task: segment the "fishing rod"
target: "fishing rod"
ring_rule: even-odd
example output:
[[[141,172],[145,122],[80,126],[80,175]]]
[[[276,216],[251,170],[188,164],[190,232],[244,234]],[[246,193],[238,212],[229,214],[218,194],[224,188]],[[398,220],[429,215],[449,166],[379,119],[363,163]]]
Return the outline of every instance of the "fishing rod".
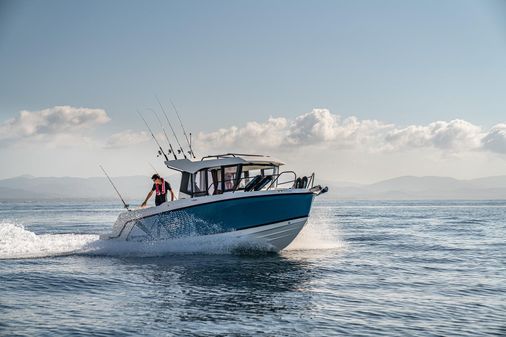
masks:
[[[185,159],[187,159],[186,155],[182,147],[174,130],[171,124],[167,114],[163,106],[158,98],[159,97],[155,95],[155,97],[159,104],[163,113],[165,116],[169,126],[174,136],[179,147],[178,153],[182,153]]]
[[[157,175],[158,173],[158,172],[154,166],[149,162],[148,163],[149,165],[153,170]]]
[[[138,109],[137,112],[140,117],[144,122],[144,123],[148,129],[152,137],[155,141],[159,148],[159,153],[164,155],[165,158],[168,162],[168,158],[160,144],[154,135],[151,129],[146,121]]]
[[[191,132],[190,134],[190,138],[188,138],[188,136],[184,127],[181,119],[178,110],[172,100],[169,97],[169,100],[174,110],[175,111],[184,135],[190,150],[188,153],[195,159],[196,158],[192,148],[191,141]]]
[[[148,108],[148,110],[152,111],[161,126],[163,132],[168,143],[170,148],[169,153],[172,153],[174,157],[175,161],[176,160],[178,159],[174,150],[172,146],[163,124],[158,115],[154,109]]]
[[[121,195],[120,193],[114,184],[110,177],[102,166],[103,165],[99,165],[99,166],[107,178],[114,189],[121,200],[124,206],[124,208],[130,211],[129,206],[124,200]]]

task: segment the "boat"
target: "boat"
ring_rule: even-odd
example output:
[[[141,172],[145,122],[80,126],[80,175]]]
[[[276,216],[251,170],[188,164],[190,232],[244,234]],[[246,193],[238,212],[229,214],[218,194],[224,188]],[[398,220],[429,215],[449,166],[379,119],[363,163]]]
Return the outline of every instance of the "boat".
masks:
[[[181,175],[178,200],[166,202],[158,206],[125,211],[118,216],[111,233],[101,236],[101,239],[140,242],[176,241],[182,239],[199,237],[232,239],[277,252],[288,246],[296,237],[308,221],[314,197],[327,192],[328,188],[315,185],[315,174],[300,177],[293,171],[280,171],[283,162],[269,156],[250,154],[227,153],[218,155],[204,156],[200,160],[180,159],[164,161],[168,169],[178,171]]]

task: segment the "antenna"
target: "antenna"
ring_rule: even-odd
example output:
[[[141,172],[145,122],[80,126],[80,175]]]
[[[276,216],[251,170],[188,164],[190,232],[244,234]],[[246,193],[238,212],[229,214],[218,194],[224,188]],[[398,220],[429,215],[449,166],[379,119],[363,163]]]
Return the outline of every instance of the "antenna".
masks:
[[[174,110],[175,111],[180,124],[184,135],[190,150],[189,153],[194,158],[196,158],[193,151],[191,144],[191,132],[190,135],[190,140],[188,137],[186,131],[184,127],[178,111],[175,105],[171,99],[169,97],[169,100]]]
[[[163,150],[160,144],[154,135],[151,129],[146,121],[140,112],[137,109],[137,112],[141,118],[144,122],[150,133],[152,137],[155,141],[159,148],[159,153],[164,155],[165,158],[168,162],[168,158],[167,156]]]
[[[172,153],[173,155],[175,160],[177,160],[178,159],[172,146],[169,139],[165,129],[158,115],[154,109],[148,108],[148,110],[152,111],[161,126],[163,132],[168,143],[170,148],[169,153]]]
[[[121,200],[124,206],[124,208],[130,211],[129,206],[124,200],[121,195],[120,193],[107,173],[104,168],[100,165],[99,166],[105,175],[116,192]]]
[[[161,108],[163,113],[165,116],[169,126],[175,138],[178,145],[179,145],[179,149],[178,152],[182,153],[185,159],[187,159],[187,158],[183,149],[172,126],[168,118],[168,116],[160,101],[156,95],[155,96],[155,97],[159,104]]]

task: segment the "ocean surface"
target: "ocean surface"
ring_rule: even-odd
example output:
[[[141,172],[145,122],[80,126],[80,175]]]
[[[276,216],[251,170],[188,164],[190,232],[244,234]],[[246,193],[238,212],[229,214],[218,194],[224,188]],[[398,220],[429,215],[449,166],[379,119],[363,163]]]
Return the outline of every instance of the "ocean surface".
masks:
[[[196,242],[180,246],[155,245],[151,246],[100,241],[97,235],[109,231],[121,208],[115,203],[0,203],[0,335],[13,336],[384,336],[506,336],[506,201],[404,201],[400,202],[360,201],[319,201],[314,205],[310,222],[293,244],[281,253],[238,253],[233,242]]]

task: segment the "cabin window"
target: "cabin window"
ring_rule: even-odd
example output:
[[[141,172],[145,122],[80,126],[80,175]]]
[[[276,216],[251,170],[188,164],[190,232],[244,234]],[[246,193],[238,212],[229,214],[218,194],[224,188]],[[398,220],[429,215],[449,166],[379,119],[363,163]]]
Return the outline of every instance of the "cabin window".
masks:
[[[196,197],[208,195],[215,195],[227,192],[244,189],[247,184],[257,175],[264,176],[271,176],[275,179],[278,173],[278,166],[262,165],[248,164],[250,165],[239,165],[210,168],[203,169],[193,174],[183,172],[180,188],[180,192],[189,196]]]
[[[209,195],[222,194],[223,192],[222,180],[223,180],[221,167],[217,168],[209,169],[207,175],[208,181],[207,179],[208,189]]]
[[[277,171],[275,167],[270,167],[262,169],[261,170],[262,176],[275,175]]]
[[[203,169],[194,174],[193,188],[194,196],[200,196],[207,195],[207,170]]]
[[[240,177],[239,185],[237,189],[243,189],[255,176],[259,175],[263,176],[272,175],[274,176],[277,175],[278,167],[257,165],[246,165],[242,167],[242,171]]]
[[[251,179],[258,175],[261,175],[261,170],[259,166],[243,166],[243,167],[241,175],[241,180],[240,187],[244,188],[245,185],[248,184]]]
[[[185,172],[183,172],[182,175],[180,187],[180,192],[190,196],[192,195],[192,189],[191,180],[192,182],[191,176],[189,173]]]
[[[232,191],[234,190],[236,185],[239,172],[239,166],[227,166],[229,167],[224,167],[224,190],[227,191]]]

